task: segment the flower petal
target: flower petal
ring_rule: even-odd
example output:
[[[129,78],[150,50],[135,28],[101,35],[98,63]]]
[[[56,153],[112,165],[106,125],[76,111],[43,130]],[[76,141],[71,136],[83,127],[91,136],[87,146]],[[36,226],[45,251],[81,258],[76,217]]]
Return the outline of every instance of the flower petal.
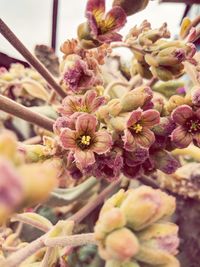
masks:
[[[142,130],[141,134],[135,134],[134,136],[135,138],[135,142],[140,145],[144,147],[149,148],[155,141],[155,136],[153,132],[147,128],[143,128],[143,132]]]
[[[77,119],[76,124],[76,130],[80,136],[80,134],[89,134],[94,133],[98,122],[97,121],[96,117],[92,115],[88,114],[82,114],[84,115],[80,115]]]
[[[91,150],[79,150],[75,151],[74,155],[75,161],[77,165],[77,167],[81,169],[81,170],[85,169],[89,166],[95,163],[95,159],[94,154]]]
[[[90,90],[88,91],[87,91],[84,97],[83,102],[83,106],[84,104],[87,108],[89,112],[95,112],[100,106],[106,102],[105,97],[101,96],[103,97],[97,97],[97,94],[95,90]]]
[[[194,144],[199,147],[200,147],[200,133],[196,133],[193,138],[194,138]]]
[[[122,137],[124,144],[124,146],[125,150],[130,151],[134,151],[137,145],[134,137],[128,129],[127,128],[124,132],[124,136]]]
[[[182,126],[177,127],[172,133],[171,136],[171,140],[176,146],[180,148],[184,148],[188,146],[189,146],[189,145],[192,141],[192,135],[188,133],[187,132]]]
[[[115,32],[109,32],[104,34],[98,35],[98,37],[97,38],[99,42],[103,43],[107,43],[108,44],[112,42],[114,42],[121,41],[122,39],[122,35],[119,34]]]
[[[125,24],[127,20],[126,19],[126,14],[122,8],[118,6],[114,6],[106,15],[105,20],[105,27],[107,30],[108,31],[120,30]]]
[[[112,143],[112,138],[110,134],[106,131],[102,131],[104,130],[100,131],[99,131],[95,133],[95,137],[94,144],[92,147],[92,151],[96,152],[98,154],[102,154],[107,152],[111,149]]]
[[[137,146],[133,152],[126,152],[125,150],[124,155],[125,164],[131,167],[133,167],[143,163],[149,156],[149,150],[146,148],[139,146]]]
[[[81,99],[79,97],[75,96],[68,96],[64,98],[62,102],[62,106],[58,108],[58,112],[62,114],[62,115],[69,116],[73,114],[74,112],[78,111],[79,106],[80,108],[81,103]]]
[[[88,17],[88,13],[92,13],[98,23],[101,19],[102,19],[105,12],[105,0],[89,0],[87,1],[86,12],[86,17]]]
[[[184,124],[186,120],[193,116],[193,112],[191,107],[187,105],[182,105],[178,107],[172,112],[171,116],[174,122],[176,122],[178,124],[182,125]]]
[[[53,129],[56,134],[59,135],[62,129],[65,128],[75,129],[75,124],[74,120],[69,117],[58,117],[55,122],[53,126]]]
[[[153,127],[155,125],[159,124],[160,120],[160,113],[158,111],[151,109],[153,110],[147,110],[143,112],[141,120],[142,120],[142,125],[148,127]]]
[[[140,109],[133,111],[130,116],[127,122],[127,127],[129,127],[133,125],[139,121],[141,119],[142,115],[142,110]]]
[[[65,129],[62,129],[59,137],[60,139],[61,146],[65,149],[75,149],[77,148],[76,139],[76,133],[75,131],[68,128],[63,128]]]

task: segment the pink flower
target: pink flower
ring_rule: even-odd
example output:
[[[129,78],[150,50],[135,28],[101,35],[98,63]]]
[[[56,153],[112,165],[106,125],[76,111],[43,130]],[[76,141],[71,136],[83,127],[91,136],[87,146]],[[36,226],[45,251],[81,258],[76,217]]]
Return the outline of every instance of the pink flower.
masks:
[[[113,7],[106,15],[105,12],[105,0],[88,0],[86,10],[86,16],[88,20],[88,22],[93,38],[97,40],[101,43],[109,43],[113,41],[120,41],[123,37],[115,31],[119,30],[125,25],[126,21],[126,15],[124,11],[121,7],[117,6]]]
[[[68,128],[62,128],[60,135],[60,140],[61,144],[64,149],[73,151],[75,160],[78,167],[82,170],[95,163],[95,153],[100,154],[105,153],[109,151],[112,145],[112,138],[107,131],[103,130],[96,131],[96,129],[98,122],[95,116],[88,114],[81,114],[77,119],[75,125],[75,130]]]
[[[74,114],[75,112],[79,112],[94,113],[99,107],[105,103],[105,97],[101,96],[97,96],[97,94],[95,90],[90,90],[86,92],[84,96],[68,96],[63,100],[62,105],[59,109],[58,111],[63,115],[66,116],[70,116]]]
[[[140,108],[137,110],[132,112],[127,122],[127,128],[124,132],[124,136],[123,138],[124,144],[124,148],[129,151],[133,151],[136,147],[138,145],[142,146],[143,147],[148,148],[154,143],[155,139],[154,133],[150,130],[151,128],[160,122],[160,115],[158,111],[154,110],[147,110],[143,112]]]
[[[180,148],[184,148],[186,147],[193,141],[195,145],[199,146],[200,148],[200,108],[195,111],[193,111],[191,107],[187,105],[182,105],[178,107],[173,111],[171,116],[173,121],[177,124],[178,128],[177,126],[173,131],[171,135],[171,139],[174,144],[178,147]]]

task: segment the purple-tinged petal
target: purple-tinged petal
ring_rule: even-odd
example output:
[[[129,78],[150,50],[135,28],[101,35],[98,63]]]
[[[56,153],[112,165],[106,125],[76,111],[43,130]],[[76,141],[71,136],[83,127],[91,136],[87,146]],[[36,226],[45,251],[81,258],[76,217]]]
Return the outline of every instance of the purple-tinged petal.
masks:
[[[112,143],[112,138],[110,134],[106,131],[103,131],[103,130],[95,133],[94,140],[94,145],[92,147],[92,151],[98,154],[102,154],[107,152],[111,149]]]
[[[92,13],[95,18],[97,21],[97,22],[101,20],[103,18],[105,11],[105,0],[88,0],[86,7],[86,17],[88,17],[88,13]]]
[[[89,166],[95,163],[95,159],[94,154],[91,150],[76,150],[74,154],[75,161],[76,163],[78,168],[80,168],[80,170],[86,169]]]
[[[175,145],[176,146],[180,148],[186,148],[191,143],[193,138],[192,139],[192,134],[188,133],[182,126],[177,127],[172,133],[171,136],[171,140]]]
[[[75,124],[74,120],[70,119],[72,118],[66,117],[59,117],[55,122],[53,126],[53,129],[55,133],[59,135],[62,129],[65,128],[69,128],[74,130],[75,128]]]
[[[171,117],[173,121],[180,125],[183,125],[186,121],[188,119],[192,117],[193,116],[193,112],[191,107],[187,105],[182,105],[178,107],[172,112]]]
[[[154,110],[147,110],[143,112],[141,120],[142,120],[142,126],[148,127],[152,127],[158,124],[159,124],[160,120],[160,113],[158,111]]]
[[[160,170],[167,174],[171,174],[173,173],[181,166],[178,160],[174,157],[168,152],[164,150],[159,150],[152,154],[152,158],[154,159],[155,167]]]
[[[74,112],[78,111],[79,106],[80,108],[81,102],[81,101],[79,97],[75,96],[68,96],[63,99],[62,106],[58,108],[58,112],[65,116],[69,116],[73,114]]]
[[[96,117],[92,115],[88,114],[82,114],[84,115],[80,115],[77,119],[76,124],[76,131],[77,131],[79,135],[84,134],[90,134],[94,133],[98,122]]]
[[[200,108],[196,110],[195,113],[196,116],[199,120],[200,118]]]
[[[77,147],[76,141],[77,135],[75,131],[68,128],[64,128],[63,130],[62,128],[60,135],[59,135],[61,146],[65,149],[71,149],[75,150]]]
[[[87,15],[88,22],[89,28],[91,32],[91,35],[95,38],[97,38],[99,30],[98,28],[98,24],[96,19],[94,15],[90,12],[88,12]]]
[[[131,167],[133,167],[137,165],[142,164],[149,156],[149,150],[146,148],[139,146],[137,146],[133,152],[128,152],[126,151],[125,150],[124,155],[125,164]]]
[[[143,147],[149,148],[155,141],[155,136],[153,132],[147,128],[143,128],[143,132],[142,130],[141,134],[136,134],[134,135],[136,144],[138,144],[142,146]]]
[[[123,169],[122,170],[123,174],[127,177],[131,179],[135,179],[139,178],[142,174],[143,172],[142,165],[138,165],[133,167],[127,166],[129,165],[124,165]]]
[[[200,147],[200,133],[196,133],[193,138],[194,140],[194,144],[199,147]]]
[[[106,100],[104,96],[100,97],[100,95],[98,98],[96,91],[94,90],[90,90],[88,91],[87,91],[84,97],[83,101],[83,105],[87,107],[89,112],[95,112],[101,105],[105,104]]]
[[[107,43],[108,44],[112,42],[114,42],[121,41],[122,39],[122,35],[119,34],[115,32],[109,32],[104,34],[98,35],[98,37],[97,38],[99,42],[103,43]]]
[[[125,18],[127,17],[125,12],[124,11],[121,7],[115,6],[106,14],[105,21],[105,26],[104,26],[108,32],[109,31],[120,30],[126,23],[127,19]]]
[[[140,109],[137,110],[132,112],[127,122],[127,126],[128,128],[135,124],[141,119],[142,115],[142,110],[138,110]]]
[[[127,128],[124,132],[124,136],[122,137],[124,144],[124,149],[128,151],[134,151],[137,145],[135,139],[131,133]]]
[[[63,81],[68,85],[69,89],[73,91],[73,92],[77,92],[84,89],[89,88],[87,87],[92,86],[95,81],[95,77],[93,71],[89,69],[87,63],[82,60],[77,60],[72,68],[68,69],[64,74]]]

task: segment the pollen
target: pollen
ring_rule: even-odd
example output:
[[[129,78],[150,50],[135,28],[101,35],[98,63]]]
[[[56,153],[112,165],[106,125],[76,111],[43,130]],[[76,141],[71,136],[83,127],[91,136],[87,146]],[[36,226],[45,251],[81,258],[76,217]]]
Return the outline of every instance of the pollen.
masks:
[[[91,137],[87,135],[88,136],[84,135],[81,137],[81,143],[84,145],[89,146],[90,145]]]
[[[143,128],[142,125],[138,124],[135,124],[133,127],[133,128],[135,132],[136,133],[140,133],[141,132]]]
[[[88,112],[88,110],[86,106],[79,106],[81,107],[77,108],[77,111],[82,112]]]

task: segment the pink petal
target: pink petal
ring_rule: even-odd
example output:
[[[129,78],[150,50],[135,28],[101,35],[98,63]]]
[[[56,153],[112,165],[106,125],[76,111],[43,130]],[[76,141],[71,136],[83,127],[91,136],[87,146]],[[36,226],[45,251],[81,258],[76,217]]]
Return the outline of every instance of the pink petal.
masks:
[[[153,132],[147,128],[143,128],[143,130],[140,134],[136,134],[134,135],[136,143],[144,147],[145,147],[149,148],[155,141],[155,136]]]
[[[193,112],[191,107],[187,105],[182,105],[178,107],[172,112],[171,116],[174,122],[176,122],[178,124],[183,125],[186,121],[188,119],[193,116]]]
[[[89,134],[94,133],[98,122],[97,121],[96,117],[90,114],[84,114],[79,116],[76,122],[76,131],[77,131],[79,135],[84,134]]]
[[[195,113],[196,116],[199,120],[200,118],[200,108],[196,110]]]
[[[147,110],[143,112],[141,120],[142,120],[142,126],[149,127],[153,127],[155,125],[159,124],[160,120],[160,113],[158,111],[154,110]]]
[[[99,41],[102,43],[108,43],[120,41],[122,40],[122,35],[119,34],[115,32],[107,32],[107,33],[99,35],[96,37],[98,40]]]
[[[171,136],[171,140],[176,146],[180,148],[184,148],[188,146],[189,146],[189,145],[192,141],[192,135],[188,133],[187,132],[182,126],[177,127],[172,133]]]
[[[60,139],[61,146],[65,149],[75,149],[77,148],[76,139],[77,136],[75,131],[68,128],[63,128],[65,129],[62,129],[59,137]]]
[[[101,20],[102,19],[105,12],[105,0],[89,0],[87,1],[86,12],[86,18],[88,14],[88,13],[92,13],[97,21]]]
[[[195,138],[193,139],[197,142],[194,142],[196,146],[197,145],[199,148],[200,146],[200,133],[196,133],[193,138]]]
[[[62,115],[70,116],[71,115],[75,112],[79,110],[78,109],[80,106],[81,102],[79,97],[75,96],[68,96],[63,100],[62,105],[58,110]]]
[[[127,20],[126,19],[126,14],[124,10],[120,7],[119,6],[115,6],[106,14],[105,21],[105,26],[108,30],[109,31],[119,30],[125,25]]]
[[[84,97],[83,101],[83,105],[85,105],[88,109],[89,112],[95,112],[100,106],[106,102],[105,97],[98,97],[96,91],[94,90],[90,90],[88,91],[87,91]]]
[[[124,136],[122,137],[124,144],[124,146],[125,150],[130,151],[136,150],[135,149],[137,145],[135,141],[135,138],[134,137],[128,129],[127,128],[124,132]]]
[[[132,112],[127,122],[127,126],[128,128],[135,124],[141,119],[142,115],[142,110],[138,109],[138,110]]]
[[[98,154],[102,154],[107,152],[111,149],[112,143],[112,138],[110,134],[106,131],[102,131],[104,130],[100,131],[99,131],[95,133],[94,146],[93,144],[92,150]]]
[[[65,128],[75,129],[75,127],[74,120],[69,117],[58,117],[53,126],[53,129],[56,134],[59,135],[62,129]]]
[[[95,163],[95,159],[94,154],[91,150],[76,150],[74,156],[76,162],[78,167],[82,170],[82,169],[86,169],[89,166]]]

